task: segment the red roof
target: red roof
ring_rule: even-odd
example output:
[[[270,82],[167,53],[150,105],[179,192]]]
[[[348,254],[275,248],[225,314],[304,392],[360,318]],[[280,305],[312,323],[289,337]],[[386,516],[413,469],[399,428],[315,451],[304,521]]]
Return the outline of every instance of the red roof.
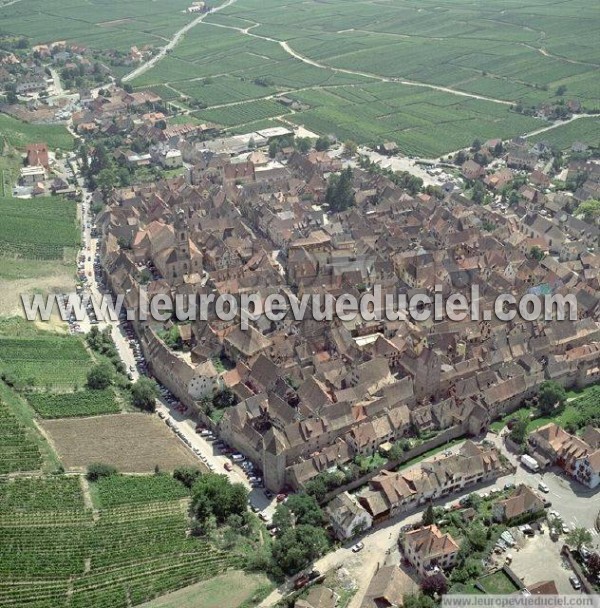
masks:
[[[29,144],[26,149],[27,155],[27,164],[30,166],[41,166],[48,168],[49,164],[48,151],[47,145],[44,143],[37,143],[33,144]]]

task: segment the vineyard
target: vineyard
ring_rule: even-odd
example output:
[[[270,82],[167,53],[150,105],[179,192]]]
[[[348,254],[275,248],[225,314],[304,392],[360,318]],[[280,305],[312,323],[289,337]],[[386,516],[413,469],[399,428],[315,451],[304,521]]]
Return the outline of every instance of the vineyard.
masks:
[[[41,331],[34,335],[20,336],[0,334],[0,371],[7,382],[18,387],[60,387],[71,388],[75,385],[83,386],[86,381],[87,373],[92,365],[92,361],[80,338],[72,336],[54,334]]]
[[[16,119],[5,114],[0,114],[0,132],[10,145],[17,148],[24,149],[27,144],[34,143],[42,141],[46,142],[51,149],[59,148],[63,150],[72,150],[74,142],[73,137],[64,125],[44,125],[27,123]]]
[[[140,505],[125,505],[100,510],[95,514],[84,508],[83,497],[78,478],[57,477],[52,479],[18,480],[0,485],[0,541],[4,549],[0,554],[0,605],[4,608],[122,608],[143,603],[163,594],[213,576],[239,564],[235,557],[218,550],[205,541],[189,537],[186,507],[181,501],[163,500]],[[152,477],[139,479],[151,483]]]
[[[0,256],[47,260],[62,260],[66,257],[72,257],[80,241],[76,218],[76,203],[57,197],[37,199],[0,198],[0,208],[2,212],[2,221],[0,225]]]
[[[115,399],[115,393],[111,390],[86,390],[60,394],[46,393],[32,393],[27,396],[28,401],[42,418],[59,418],[85,416],[92,416],[119,412],[120,408]]]
[[[94,490],[98,505],[107,508],[121,507],[126,505],[142,503],[143,504],[156,501],[170,501],[185,498],[188,494],[186,488],[167,474],[160,474],[147,477],[134,477],[119,475],[115,475],[101,479],[94,484]]]
[[[39,469],[42,461],[40,451],[32,440],[27,436],[26,429],[22,426],[9,409],[7,405],[0,401],[0,474],[10,473],[20,471],[33,471]]]

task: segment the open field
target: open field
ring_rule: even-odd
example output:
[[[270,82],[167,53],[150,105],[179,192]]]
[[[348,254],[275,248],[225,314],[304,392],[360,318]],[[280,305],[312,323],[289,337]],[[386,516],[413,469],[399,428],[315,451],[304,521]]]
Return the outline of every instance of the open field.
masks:
[[[113,413],[118,413],[120,409],[114,393],[110,388],[105,390],[84,390],[71,393],[64,393],[58,394],[32,393],[27,396],[27,400],[41,417],[50,419],[57,418],[90,416]]]
[[[10,145],[16,148],[24,149],[27,144],[39,142],[46,142],[50,149],[59,148],[63,150],[70,150],[73,148],[74,140],[72,136],[64,126],[60,125],[34,124],[23,122],[0,112],[0,136]]]
[[[212,577],[239,564],[235,557],[218,550],[205,541],[188,536],[187,503],[180,500],[164,500],[141,505],[127,505],[103,509],[94,516],[84,505],[83,491],[78,477],[59,476],[45,479],[22,479],[0,484],[0,536],[4,550],[0,554],[0,605],[4,608],[122,608],[147,602],[158,596]],[[149,484],[153,479],[143,477]]]
[[[21,319],[2,319],[0,323],[0,372],[5,375],[5,380],[17,386],[51,387],[72,389],[74,385],[83,386],[87,378],[87,373],[94,363],[85,347],[82,338],[39,330],[34,324]]]
[[[264,575],[256,574],[248,574],[241,571],[230,571],[230,572],[185,588],[164,596],[146,604],[141,608],[238,608],[242,603],[252,599],[260,590],[271,586],[268,580]]]
[[[200,466],[200,461],[194,457],[157,417],[141,413],[109,415],[90,418],[79,418],[42,421],[41,426],[48,434],[66,469],[82,469],[94,462],[103,462],[114,466],[121,472],[141,473],[154,471],[156,464],[161,470],[170,471],[180,465],[191,465]]]

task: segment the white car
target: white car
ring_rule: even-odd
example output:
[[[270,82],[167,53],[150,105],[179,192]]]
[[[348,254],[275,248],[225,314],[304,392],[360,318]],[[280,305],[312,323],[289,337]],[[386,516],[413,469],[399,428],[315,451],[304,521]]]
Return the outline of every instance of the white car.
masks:
[[[545,483],[541,482],[538,485],[538,489],[544,493],[549,493],[549,489],[547,485]]]
[[[361,551],[364,547],[364,543],[363,542],[359,542],[352,546],[351,550],[353,553],[357,553]]]

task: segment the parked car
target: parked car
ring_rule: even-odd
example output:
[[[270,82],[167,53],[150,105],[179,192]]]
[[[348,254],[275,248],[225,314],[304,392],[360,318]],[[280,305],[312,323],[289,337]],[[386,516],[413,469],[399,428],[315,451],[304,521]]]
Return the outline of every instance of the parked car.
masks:
[[[549,489],[547,485],[545,483],[541,482],[538,485],[538,489],[544,493],[549,493]]]
[[[359,542],[352,546],[351,550],[353,553],[357,553],[364,549],[364,544],[363,542]]]
[[[575,590],[580,590],[581,588],[581,583],[579,579],[576,575],[569,576],[569,580],[572,586]]]
[[[308,575],[301,575],[301,576],[297,578],[294,582],[294,588],[296,589],[300,589],[307,585],[310,581]]]

